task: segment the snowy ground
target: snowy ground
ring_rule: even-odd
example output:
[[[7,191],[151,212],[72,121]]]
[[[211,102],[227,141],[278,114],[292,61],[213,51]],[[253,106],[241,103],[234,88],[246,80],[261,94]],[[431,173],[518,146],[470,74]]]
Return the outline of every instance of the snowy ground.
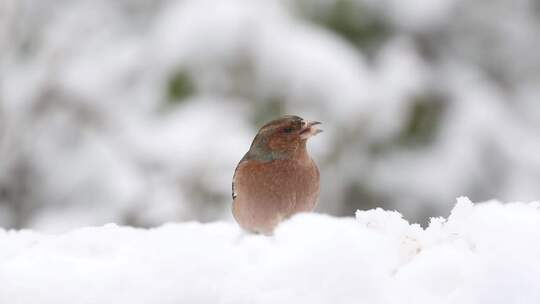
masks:
[[[399,213],[377,209],[358,212],[355,218],[337,218],[315,214],[298,216],[280,226],[273,237],[246,235],[232,223],[200,223],[168,224],[154,229],[137,229],[110,224],[102,227],[83,228],[59,235],[47,235],[29,231],[0,231],[0,303],[18,304],[111,303],[438,303],[540,303],[540,204],[490,202],[473,205],[467,198],[461,198],[447,219],[433,219],[427,229],[405,222]]]

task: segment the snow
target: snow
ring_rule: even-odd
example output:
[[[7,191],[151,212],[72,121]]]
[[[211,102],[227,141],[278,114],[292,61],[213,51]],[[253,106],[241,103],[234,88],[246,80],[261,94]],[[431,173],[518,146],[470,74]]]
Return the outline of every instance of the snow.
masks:
[[[356,218],[338,218],[320,214],[301,214],[280,225],[272,237],[246,234],[231,222],[166,224],[152,229],[134,228],[110,224],[100,227],[87,227],[60,234],[46,234],[30,231],[0,231],[0,303],[20,304],[109,303],[429,303],[539,303],[540,255],[540,203],[502,203],[495,201],[473,204],[466,198],[459,198],[448,219],[433,218],[427,228],[404,221],[398,212],[379,209],[357,212]]]

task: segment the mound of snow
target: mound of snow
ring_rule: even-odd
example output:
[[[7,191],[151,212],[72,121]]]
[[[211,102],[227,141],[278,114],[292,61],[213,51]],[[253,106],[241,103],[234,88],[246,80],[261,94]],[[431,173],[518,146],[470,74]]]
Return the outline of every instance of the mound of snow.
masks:
[[[466,198],[460,198],[448,219],[434,218],[426,229],[404,221],[399,213],[379,209],[357,212],[356,218],[337,218],[316,214],[303,214],[283,223],[272,237],[245,234],[233,223],[195,223],[169,224],[153,229],[137,229],[110,224],[102,227],[81,228],[61,235],[48,235],[27,231],[0,231],[0,304],[126,303],[341,303],[540,303],[540,204],[488,202],[474,205]]]

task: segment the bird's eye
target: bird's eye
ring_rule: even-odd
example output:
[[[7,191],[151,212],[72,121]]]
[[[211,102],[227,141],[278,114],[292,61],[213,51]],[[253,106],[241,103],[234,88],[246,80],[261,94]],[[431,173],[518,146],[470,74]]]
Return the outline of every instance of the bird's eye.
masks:
[[[293,128],[289,127],[285,128],[283,130],[284,133],[291,133],[293,130]]]

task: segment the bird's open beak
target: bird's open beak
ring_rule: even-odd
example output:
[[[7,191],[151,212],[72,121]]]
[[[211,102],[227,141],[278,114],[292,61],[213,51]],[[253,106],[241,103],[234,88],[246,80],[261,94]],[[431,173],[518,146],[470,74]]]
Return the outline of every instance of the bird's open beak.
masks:
[[[302,129],[300,133],[300,137],[303,139],[307,139],[318,134],[319,133],[323,132],[322,130],[314,126],[322,124],[320,123],[322,122],[314,121],[305,121]]]

